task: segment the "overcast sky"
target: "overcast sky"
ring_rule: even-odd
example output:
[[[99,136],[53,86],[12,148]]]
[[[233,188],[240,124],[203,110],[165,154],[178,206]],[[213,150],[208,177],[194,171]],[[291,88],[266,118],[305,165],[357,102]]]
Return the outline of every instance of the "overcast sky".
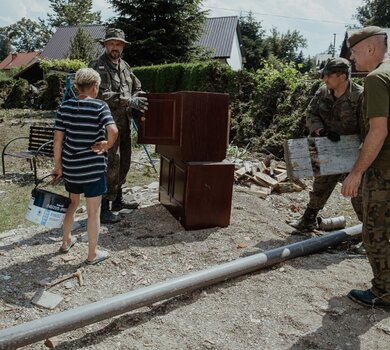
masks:
[[[241,15],[247,15],[251,10],[257,21],[261,21],[264,29],[268,31],[274,27],[281,32],[289,30],[297,30],[307,39],[308,47],[303,50],[304,54],[313,56],[318,53],[325,51],[333,41],[336,33],[336,48],[338,52],[345,34],[346,26],[358,23],[352,19],[352,15],[356,13],[356,8],[362,5],[363,0],[242,0],[203,0],[204,8],[210,10],[209,17]],[[0,27],[14,23],[24,17],[35,20],[39,17],[45,19],[47,14],[50,10],[48,0],[0,0]],[[93,0],[94,11],[101,10],[103,21],[115,14],[106,0]]]

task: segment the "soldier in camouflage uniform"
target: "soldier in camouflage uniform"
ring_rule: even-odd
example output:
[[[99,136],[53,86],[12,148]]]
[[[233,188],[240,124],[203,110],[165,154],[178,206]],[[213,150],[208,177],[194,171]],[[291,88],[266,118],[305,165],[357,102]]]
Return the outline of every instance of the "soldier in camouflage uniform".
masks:
[[[101,214],[101,222],[106,223],[114,223],[120,221],[119,217],[113,214],[112,210],[119,210],[123,208],[135,208],[139,204],[125,202],[122,195],[122,186],[126,181],[126,177],[130,167],[131,157],[131,108],[141,111],[147,110],[147,98],[137,96],[141,90],[141,83],[131,70],[129,65],[120,58],[123,50],[130,43],[125,40],[125,36],[123,30],[111,28],[106,31],[105,39],[100,40],[101,44],[105,46],[105,52],[97,60],[90,62],[90,67],[96,70],[100,75],[101,81],[98,98],[106,101],[110,108],[119,132],[117,141],[114,145],[108,152],[107,184],[108,192],[103,196]],[[112,200],[111,210],[108,202]]]
[[[369,72],[365,79],[363,106],[364,123],[367,131],[360,154],[350,173],[344,181],[341,192],[345,196],[353,197],[357,195],[359,186],[363,182],[363,241],[373,273],[372,286],[369,290],[351,290],[348,295],[352,300],[369,307],[378,307],[390,311],[390,134],[389,130],[390,102],[390,61],[387,57],[387,33],[379,27],[371,26],[356,31],[348,40],[348,44],[351,51],[351,57],[355,62],[357,70]]]
[[[361,134],[361,105],[363,88],[355,83],[350,78],[351,66],[348,60],[341,58],[332,58],[326,64],[322,72],[322,78],[325,84],[320,87],[311,101],[307,109],[307,116],[306,123],[311,135],[316,137],[320,136],[324,136],[335,142],[339,141],[341,135]],[[311,231],[317,227],[317,214],[325,205],[328,199],[339,181],[342,181],[345,175],[329,175],[314,178],[313,185],[313,190],[309,193],[310,198],[307,208],[301,218],[289,223],[292,226],[298,230],[304,232]],[[360,195],[351,200],[354,209],[360,221],[362,221],[362,199]]]

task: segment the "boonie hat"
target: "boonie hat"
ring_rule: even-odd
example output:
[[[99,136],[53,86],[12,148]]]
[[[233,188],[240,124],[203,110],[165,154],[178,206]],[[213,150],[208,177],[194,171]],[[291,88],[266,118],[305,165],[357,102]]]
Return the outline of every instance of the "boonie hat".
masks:
[[[387,36],[386,32],[380,27],[376,26],[369,26],[360,29],[352,34],[347,40],[348,47],[351,48],[357,44],[358,43],[372,36],[377,35],[383,35]]]
[[[106,31],[105,38],[98,41],[102,44],[103,44],[107,41],[112,40],[117,40],[123,42],[127,45],[131,45],[129,44],[131,43],[125,40],[125,35],[123,31],[123,30],[115,28],[108,28]]]
[[[335,58],[332,58],[328,60],[324,67],[320,72],[322,78],[326,75],[327,75],[339,72],[349,74],[351,68],[351,64],[350,63],[347,59],[339,57]]]

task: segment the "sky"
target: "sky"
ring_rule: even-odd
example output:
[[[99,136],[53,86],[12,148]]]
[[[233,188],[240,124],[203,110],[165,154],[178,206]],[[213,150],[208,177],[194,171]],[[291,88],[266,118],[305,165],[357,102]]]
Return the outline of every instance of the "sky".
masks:
[[[268,34],[272,28],[276,28],[279,32],[284,33],[288,31],[297,30],[307,39],[307,48],[302,50],[305,56],[313,56],[327,50],[330,44],[336,43],[336,52],[338,52],[344,37],[347,25],[357,25],[357,21],[351,18],[356,12],[357,7],[363,5],[363,0],[242,0],[203,0],[203,8],[210,11],[208,17],[229,16],[247,16],[250,10],[256,20],[260,22]],[[0,0],[0,28],[12,24],[24,17],[34,20],[40,18],[45,19],[50,9],[48,0]],[[109,4],[106,0],[93,0],[93,11],[101,11],[103,21],[115,15]]]

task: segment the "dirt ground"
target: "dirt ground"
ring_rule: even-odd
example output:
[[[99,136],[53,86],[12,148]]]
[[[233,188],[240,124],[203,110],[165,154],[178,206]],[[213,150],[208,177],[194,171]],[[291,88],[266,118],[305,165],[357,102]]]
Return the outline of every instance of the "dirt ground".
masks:
[[[350,242],[315,254],[296,258],[262,270],[150,305],[52,338],[56,349],[153,349],[160,350],[193,349],[240,350],[265,349],[389,349],[390,333],[390,314],[380,310],[367,309],[353,303],[345,296],[351,288],[368,288],[372,275],[366,256],[355,253]],[[62,232],[34,225],[0,233],[0,328],[9,327],[67,310],[230,261],[309,238],[302,235],[292,235],[293,229],[284,221],[301,215],[292,211],[292,207],[304,210],[311,182],[307,180],[308,189],[298,193],[272,194],[265,199],[240,191],[239,186],[234,186],[231,219],[229,227],[190,231],[185,231],[163,206],[156,204],[148,204],[123,216],[119,224],[102,226],[99,244],[111,252],[111,259],[95,266],[88,266],[83,273],[84,284],[80,287],[75,278],[52,287],[50,291],[63,297],[63,301],[52,311],[32,305],[31,299],[40,287],[39,282],[46,280],[52,281],[63,275],[77,271],[86,257],[87,244],[79,241],[67,255],[58,254]],[[339,186],[320,215],[327,217],[345,215],[348,227],[358,223],[348,200],[339,195]],[[73,232],[79,239],[86,231],[85,212],[78,215],[80,227]],[[27,349],[46,349],[41,341],[23,348]]]

